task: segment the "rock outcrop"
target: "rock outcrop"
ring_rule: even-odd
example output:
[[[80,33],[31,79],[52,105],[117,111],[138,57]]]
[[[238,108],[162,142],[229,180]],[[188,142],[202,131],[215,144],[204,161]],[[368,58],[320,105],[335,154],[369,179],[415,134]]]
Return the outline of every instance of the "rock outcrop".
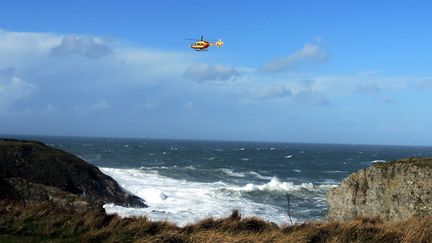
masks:
[[[41,203],[45,203],[49,205],[54,205],[60,208],[66,208],[75,212],[85,212],[89,210],[95,210],[102,209],[103,201],[89,201],[77,195],[62,190],[56,187],[53,187],[27,181],[19,178],[8,178],[6,179],[0,179],[0,190],[2,194],[1,198],[24,203],[33,203],[37,204]]]
[[[378,216],[385,220],[391,221],[410,218],[414,216],[421,216],[432,215],[432,158],[412,158],[408,159],[403,159],[385,163],[375,163],[368,167],[350,175],[342,181],[340,185],[330,190],[327,195],[328,211],[327,216],[329,220],[347,220],[357,216],[373,217]]]
[[[52,148],[40,142],[15,140],[11,139],[0,139],[0,178],[2,181],[0,187],[4,197],[8,196],[25,201],[46,200],[62,204],[77,205],[81,205],[85,206],[84,200],[93,205],[103,203],[114,203],[118,205],[130,207],[147,207],[142,199],[123,190],[114,179],[104,174],[96,167],[73,155],[58,149]]]

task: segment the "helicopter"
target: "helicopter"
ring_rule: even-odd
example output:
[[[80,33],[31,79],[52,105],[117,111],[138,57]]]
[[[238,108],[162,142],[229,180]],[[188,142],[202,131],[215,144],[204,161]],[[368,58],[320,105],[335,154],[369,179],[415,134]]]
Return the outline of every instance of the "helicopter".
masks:
[[[223,47],[221,46],[225,43],[220,39],[215,42],[210,42],[203,39],[203,37],[202,35],[200,40],[194,39],[188,39],[186,40],[191,40],[196,41],[190,45],[191,48],[197,51],[207,51],[207,49],[210,45],[211,46]]]

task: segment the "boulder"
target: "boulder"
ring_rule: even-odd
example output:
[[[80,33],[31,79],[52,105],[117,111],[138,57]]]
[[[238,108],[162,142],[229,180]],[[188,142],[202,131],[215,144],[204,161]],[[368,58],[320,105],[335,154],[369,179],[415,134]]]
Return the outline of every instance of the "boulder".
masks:
[[[423,216],[432,215],[432,158],[410,158],[387,162],[375,163],[368,167],[350,175],[341,182],[340,185],[330,190],[327,194],[328,211],[327,216],[329,220],[348,220],[358,216],[373,217],[377,216],[388,221],[405,219],[417,216]]]

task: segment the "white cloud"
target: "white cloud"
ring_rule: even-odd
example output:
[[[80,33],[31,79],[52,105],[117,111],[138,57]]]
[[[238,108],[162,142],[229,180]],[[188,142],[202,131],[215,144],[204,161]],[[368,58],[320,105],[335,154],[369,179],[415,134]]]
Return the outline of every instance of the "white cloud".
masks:
[[[299,81],[299,85],[303,87],[309,88],[313,85],[315,81],[313,80],[308,79],[304,79]]]
[[[6,67],[8,68],[0,69],[0,75],[3,76],[7,76],[5,77],[12,76],[15,72],[15,68],[13,67]]]
[[[380,103],[387,104],[393,104],[397,102],[397,100],[393,99],[395,98],[389,97],[385,96],[387,97],[381,97],[379,101]]]
[[[46,50],[56,45],[61,38],[58,36],[47,33],[23,32],[15,32],[3,30],[0,29],[0,50],[4,51],[5,50],[9,49],[13,51],[20,50],[38,50],[42,49]],[[31,42],[29,42],[29,39],[34,40]]]
[[[46,112],[50,113],[57,112],[60,110],[55,106],[51,104],[47,104],[44,108],[43,110]]]
[[[102,111],[107,110],[111,108],[111,104],[107,101],[104,99],[98,101],[97,102],[86,105],[80,106],[75,107],[75,112],[78,114],[90,114],[90,113]]]
[[[17,77],[13,77],[8,81],[2,82],[0,79],[0,110],[6,109],[15,102],[28,96],[35,90],[36,86],[33,84],[21,79]]]
[[[311,62],[320,62],[325,60],[329,57],[328,53],[319,46],[315,44],[305,44],[303,48],[295,52],[287,57],[275,59],[268,63],[262,66],[261,71],[264,72],[274,73],[287,71],[299,66],[299,65]]]
[[[188,67],[185,72],[183,76],[188,79],[201,83],[206,82],[223,82],[232,81],[240,74],[235,68],[221,65],[210,65],[205,63],[203,64],[194,64]]]
[[[269,99],[283,98],[291,96],[292,94],[291,90],[287,88],[283,85],[277,84],[271,84],[273,85],[268,85],[262,86],[254,90],[249,94],[249,98],[266,100]]]
[[[368,82],[357,85],[354,89],[354,92],[366,94],[372,94],[379,93],[381,90],[381,88],[379,84],[375,81],[373,82]]]
[[[65,57],[74,54],[81,55],[86,57],[93,58],[97,59],[112,53],[112,50],[106,45],[97,40],[93,37],[88,36],[84,36],[80,37],[72,34],[71,35],[67,35],[62,38],[61,44],[51,49],[50,52],[52,56],[61,57]]]
[[[415,87],[419,89],[431,89],[432,87],[432,78],[430,77],[426,77],[426,78],[419,80],[416,82]]]
[[[92,84],[103,85],[109,84],[113,86],[118,85],[123,86],[127,85],[154,84],[163,81],[179,81],[186,68],[193,63],[193,54],[186,52],[178,52],[158,50],[127,45],[119,41],[110,49],[103,38],[90,36],[60,35],[45,33],[13,32],[0,30],[0,75],[14,75],[30,77],[35,84],[46,83],[51,83],[50,89],[60,89],[65,87],[60,85],[73,82],[78,89],[82,84],[88,85]],[[95,58],[100,58],[97,62],[91,59]],[[43,103],[54,103],[52,100]],[[65,58],[53,58],[53,56],[63,57]],[[41,85],[41,89],[46,88]]]
[[[191,101],[187,101],[183,106],[184,115],[185,113],[187,117],[191,115],[196,116],[201,114],[200,109],[199,111],[198,107],[195,102]]]
[[[92,104],[87,108],[90,110],[101,110],[110,108],[110,104],[105,100],[101,100],[97,102]]]
[[[301,90],[294,95],[294,100],[299,103],[301,104],[312,105],[329,105],[330,103],[326,97],[325,97],[321,94],[320,93],[310,89],[305,89]]]

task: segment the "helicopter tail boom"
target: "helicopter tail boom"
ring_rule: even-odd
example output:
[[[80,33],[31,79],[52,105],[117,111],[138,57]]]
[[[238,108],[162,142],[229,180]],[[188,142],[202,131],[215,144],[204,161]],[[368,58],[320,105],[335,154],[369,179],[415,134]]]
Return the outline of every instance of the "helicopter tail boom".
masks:
[[[224,43],[220,38],[219,40],[213,43],[210,44],[213,46],[222,47]]]

